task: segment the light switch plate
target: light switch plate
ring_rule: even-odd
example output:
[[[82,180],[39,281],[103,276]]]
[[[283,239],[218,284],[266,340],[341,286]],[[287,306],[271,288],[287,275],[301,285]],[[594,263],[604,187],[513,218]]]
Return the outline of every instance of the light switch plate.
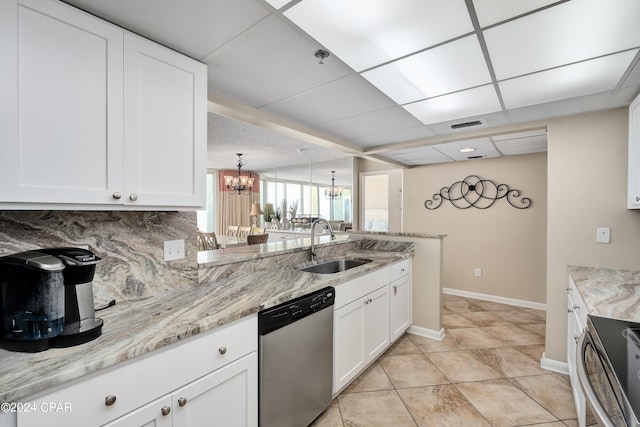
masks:
[[[185,258],[184,239],[179,240],[165,241],[164,244],[164,261],[169,261],[174,260],[181,259]]]
[[[597,237],[596,242],[601,243],[610,243],[610,228],[606,227],[598,227],[597,230]]]

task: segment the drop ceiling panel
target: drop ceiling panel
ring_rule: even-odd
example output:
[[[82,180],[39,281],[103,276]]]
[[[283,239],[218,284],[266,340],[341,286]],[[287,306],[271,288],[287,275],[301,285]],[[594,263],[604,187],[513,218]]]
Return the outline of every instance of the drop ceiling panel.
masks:
[[[503,21],[551,4],[558,0],[532,0],[524,1],[502,0],[473,0],[473,2],[480,25],[483,27]]]
[[[547,134],[543,134],[506,139],[497,140],[493,138],[495,146],[498,148],[503,155],[511,155],[528,154],[547,151]]]
[[[484,35],[495,72],[499,80],[529,73],[640,46],[640,26],[637,21],[640,14],[640,0],[573,0],[486,30]]]
[[[565,116],[592,111],[602,110],[608,102],[611,96],[611,91],[602,93],[542,104],[510,110],[508,114],[512,123],[520,123],[529,121],[533,121]]]
[[[490,83],[491,79],[477,36],[473,35],[428,50],[374,69],[363,73],[364,77],[398,103],[403,104],[415,101]]]
[[[306,38],[298,37],[297,31],[279,18],[271,17],[264,20],[239,36],[206,58],[205,62],[208,66],[208,83],[211,91],[253,106],[258,107],[278,101],[303,91],[311,87],[315,87],[348,75],[352,72],[339,61],[326,61],[322,66],[314,55],[318,47]],[[261,73],[255,73],[258,68]]]
[[[545,71],[501,82],[499,85],[506,108],[516,108],[576,97],[613,90],[617,84],[636,53],[636,51],[629,51],[614,55],[607,56]]]
[[[326,124],[317,127],[318,130],[330,133],[346,140],[355,139],[392,131],[415,127],[421,125],[420,121],[411,115],[405,110],[399,107],[393,107]]]
[[[609,102],[606,106],[609,108],[627,107],[640,93],[640,84],[639,86],[625,87],[616,92],[614,96],[610,98]]]
[[[478,138],[476,139],[471,139],[442,144],[433,145],[432,147],[447,156],[455,160],[466,160],[470,157],[482,156],[483,158],[500,157],[500,153],[496,149],[489,138]],[[460,149],[470,148],[475,149],[475,151],[462,153]]]
[[[279,9],[288,3],[289,3],[290,0],[266,0],[270,5],[276,9]]]
[[[422,125],[417,127],[400,130],[392,132],[387,132],[366,137],[349,140],[349,142],[356,144],[362,147],[370,147],[379,146],[384,144],[395,143],[406,141],[410,141],[427,138],[437,134],[428,126]]]
[[[267,105],[264,110],[274,114],[290,118],[307,126],[312,127],[327,123],[336,121],[390,107],[394,105],[388,98],[372,88],[369,83],[358,75],[351,75],[272,104]]]
[[[493,85],[488,85],[418,102],[402,106],[408,111],[426,124],[448,121],[463,117],[475,116],[500,111],[501,107]]]
[[[464,0],[406,0],[399,2],[384,0],[303,0],[286,11],[283,14],[358,72],[363,70],[474,31]]]
[[[254,0],[191,0],[187,2],[171,0],[66,0],[64,1],[96,15],[194,58],[201,59],[234,37],[269,15],[270,11],[262,4]]]
[[[412,166],[450,162],[453,160],[430,146],[425,147],[415,148],[411,149],[394,151],[381,154],[381,156],[392,160],[399,161],[408,165],[414,165]]]

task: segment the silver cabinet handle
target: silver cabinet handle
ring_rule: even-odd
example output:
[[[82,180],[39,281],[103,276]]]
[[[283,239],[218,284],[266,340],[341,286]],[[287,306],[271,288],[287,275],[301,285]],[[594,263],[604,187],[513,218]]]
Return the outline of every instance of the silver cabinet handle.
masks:
[[[579,310],[580,308],[580,306],[574,304],[573,309],[575,310]]]
[[[365,302],[364,303],[365,305],[369,304],[369,300],[367,299],[363,301]]]
[[[227,352],[227,348],[223,346],[224,347],[220,347],[218,350],[221,355],[223,355]]]
[[[137,201],[138,199],[138,198],[137,194],[131,194],[129,197],[130,200],[133,201]]]
[[[573,337],[575,342],[577,343],[580,338],[578,335],[574,335]]]
[[[182,397],[178,399],[178,404],[180,407],[184,407],[187,403],[187,398]]]
[[[568,313],[572,313],[573,311],[573,310],[569,308],[567,311]]]
[[[640,196],[636,196],[636,202],[640,201]]]
[[[171,411],[171,407],[169,406],[163,406],[161,409],[161,413],[164,417],[165,416],[169,415]]]
[[[122,197],[121,193],[118,192],[114,192],[112,196],[114,200],[115,199],[117,200],[120,199]]]
[[[393,286],[394,296],[398,295],[397,294],[397,285],[395,285]]]
[[[402,267],[401,272],[405,272],[405,269],[403,268]]]
[[[565,289],[568,291],[566,292],[571,292],[572,290],[572,288],[570,287]]]
[[[115,395],[109,395],[105,397],[105,405],[107,406],[111,406],[115,403],[117,399]]]

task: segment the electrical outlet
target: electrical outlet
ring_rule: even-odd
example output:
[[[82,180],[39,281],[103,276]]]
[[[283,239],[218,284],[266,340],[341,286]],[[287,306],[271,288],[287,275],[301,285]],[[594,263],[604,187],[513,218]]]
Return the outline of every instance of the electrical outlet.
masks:
[[[165,241],[164,244],[164,261],[169,261],[174,260],[186,258],[185,257],[184,238],[179,240]]]
[[[596,242],[599,243],[610,243],[610,228],[606,227],[598,227],[597,230],[597,235]]]
[[[480,268],[476,268],[475,271],[475,276],[477,277],[481,277],[482,275],[482,269]]]

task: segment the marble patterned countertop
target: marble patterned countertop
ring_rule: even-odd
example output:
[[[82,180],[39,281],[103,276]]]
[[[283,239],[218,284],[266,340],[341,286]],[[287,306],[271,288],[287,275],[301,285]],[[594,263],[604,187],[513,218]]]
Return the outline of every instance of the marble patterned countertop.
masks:
[[[163,295],[121,302],[99,314],[105,321],[102,336],[89,343],[69,348],[53,349],[38,353],[19,353],[0,350],[0,375],[1,381],[0,402],[16,402],[73,380],[163,347],[197,334],[202,333],[286,301],[329,286],[335,286],[413,255],[413,247],[410,243],[403,251],[363,250],[350,251],[349,256],[370,258],[373,262],[337,274],[323,275],[301,272],[296,269],[301,263],[294,265],[286,264],[287,257],[280,263],[274,257],[269,268],[257,269],[251,268],[241,269],[229,277],[213,280],[208,283],[176,290]],[[250,258],[259,255],[249,254]]]
[[[640,322],[640,271],[624,270],[592,267],[574,266],[569,266],[568,270],[575,283],[577,288],[584,300],[590,314],[636,322]]]

